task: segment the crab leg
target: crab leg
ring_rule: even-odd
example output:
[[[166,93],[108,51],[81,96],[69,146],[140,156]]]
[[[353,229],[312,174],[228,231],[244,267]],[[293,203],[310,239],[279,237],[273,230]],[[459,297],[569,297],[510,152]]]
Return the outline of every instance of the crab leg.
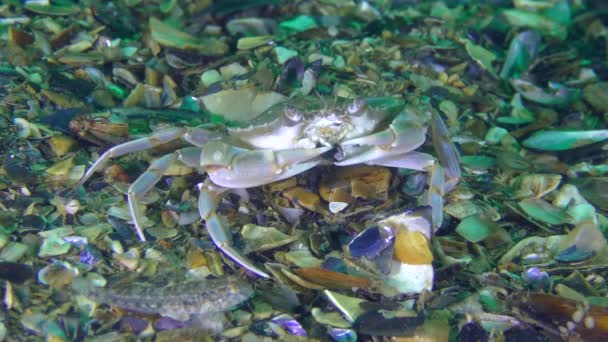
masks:
[[[434,157],[428,154],[420,152],[415,151],[411,151],[404,154],[393,156],[375,159],[366,163],[369,165],[376,165],[380,166],[402,168],[421,171],[429,171],[436,161]]]
[[[246,269],[251,271],[262,277],[267,278],[271,276],[258,268],[248,259],[235,250],[232,245],[232,240],[230,236],[227,232],[227,228],[224,226],[222,218],[216,212],[218,205],[221,200],[226,189],[213,184],[208,181],[200,185],[199,203],[198,204],[200,216],[205,220],[207,230],[213,242],[218,248],[235,262]]]
[[[196,127],[192,128],[171,128],[157,132],[150,136],[123,143],[110,149],[100,156],[88,170],[78,184],[83,185],[96,171],[103,169],[105,165],[110,159],[122,156],[131,153],[147,150],[174,140],[182,139],[196,146],[201,146],[210,140],[221,138],[221,134],[206,129],[201,127]]]
[[[433,228],[436,230],[440,227],[443,222],[443,210],[444,204],[443,197],[445,193],[446,185],[444,170],[440,163],[435,163],[432,168],[430,174],[429,189],[427,193],[427,201],[431,208],[431,215]]]
[[[447,192],[454,188],[458,182],[461,176],[460,165],[460,160],[458,152],[453,144],[449,139],[447,127],[439,114],[433,112],[431,127],[431,133],[434,149],[435,149],[441,164],[445,169],[445,174],[447,178],[445,185],[446,189],[444,190]]]
[[[446,191],[445,178],[443,168],[440,163],[437,163],[435,158],[425,153],[413,151],[405,154],[374,160],[366,164],[368,164],[409,169],[430,172],[429,189],[427,193],[427,201],[432,209],[431,214],[433,226],[436,229],[441,226],[443,219],[443,196]]]
[[[131,153],[137,152],[149,149],[180,138],[181,138],[187,130],[183,128],[173,128],[161,131],[160,131],[148,137],[141,138],[121,144],[111,148],[99,157],[87,171],[79,183],[81,185],[85,183],[96,171],[101,170],[110,159],[125,155]]]
[[[160,179],[164,173],[177,159],[177,153],[170,153],[152,162],[147,170],[138,177],[131,185],[128,190],[127,197],[128,206],[139,238],[142,241],[146,241],[141,223],[143,219],[138,204],[138,200],[151,190]]]

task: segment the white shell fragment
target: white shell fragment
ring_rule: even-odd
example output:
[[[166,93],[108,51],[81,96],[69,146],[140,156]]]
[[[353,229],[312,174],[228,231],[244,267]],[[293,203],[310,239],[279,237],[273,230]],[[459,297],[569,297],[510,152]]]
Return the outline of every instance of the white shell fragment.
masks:
[[[334,213],[334,214],[339,212],[345,209],[348,205],[348,203],[346,202],[330,202],[329,204],[329,208],[330,212]]]
[[[432,264],[422,265],[413,265],[401,263],[397,261],[393,261],[391,268],[391,272],[386,280],[386,284],[395,288],[401,293],[419,293],[425,290],[432,290],[434,275]]]
[[[298,239],[297,235],[292,236],[285,234],[273,227],[265,227],[252,224],[247,224],[243,226],[241,233],[243,237],[251,249],[258,252],[273,249],[290,243]]]
[[[252,89],[245,89],[237,90],[227,89],[219,92],[204,96],[201,99],[206,108],[213,113],[223,116],[225,119],[235,121],[247,121],[256,117],[274,104],[285,101],[286,97],[276,92],[266,92],[258,93]]]

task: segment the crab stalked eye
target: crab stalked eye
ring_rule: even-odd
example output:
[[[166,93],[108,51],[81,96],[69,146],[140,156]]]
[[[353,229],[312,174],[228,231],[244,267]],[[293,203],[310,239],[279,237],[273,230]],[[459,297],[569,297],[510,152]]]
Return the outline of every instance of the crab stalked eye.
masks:
[[[331,122],[337,121],[339,120],[338,116],[334,113],[332,113],[330,114],[325,117],[328,121],[333,121]]]
[[[285,116],[291,120],[291,121],[298,122],[302,119],[302,113],[294,107],[292,106],[287,106],[284,110],[284,112]]]
[[[364,109],[366,107],[366,103],[363,99],[359,98],[358,98],[352,101],[349,105],[348,104],[347,110],[349,114],[354,114],[359,113],[364,110]]]

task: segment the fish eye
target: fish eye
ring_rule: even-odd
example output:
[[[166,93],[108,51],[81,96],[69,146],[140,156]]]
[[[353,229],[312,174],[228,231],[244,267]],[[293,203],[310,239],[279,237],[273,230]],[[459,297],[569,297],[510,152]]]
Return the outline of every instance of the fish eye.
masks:
[[[364,100],[360,98],[358,98],[354,100],[347,106],[347,112],[350,114],[354,114],[359,112],[363,110],[366,106],[366,104]]]

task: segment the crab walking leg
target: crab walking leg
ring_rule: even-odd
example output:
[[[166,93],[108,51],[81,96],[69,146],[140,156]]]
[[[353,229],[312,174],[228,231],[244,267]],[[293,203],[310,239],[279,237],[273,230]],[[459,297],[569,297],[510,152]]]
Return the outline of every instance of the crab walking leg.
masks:
[[[429,189],[427,193],[427,204],[432,208],[431,215],[434,229],[437,229],[442,224],[443,218],[443,197],[446,192],[445,178],[443,168],[431,155],[424,153],[413,151],[401,155],[393,156],[374,160],[367,163],[373,165],[402,168],[430,172]]]
[[[238,264],[246,269],[251,271],[264,278],[269,278],[269,275],[255,266],[252,262],[235,250],[232,246],[232,241],[230,236],[227,232],[227,228],[223,224],[222,219],[216,212],[219,203],[223,196],[223,193],[228,189],[217,186],[208,181],[200,185],[200,190],[198,206],[200,215],[205,221],[207,230],[214,244],[225,254]]]
[[[367,162],[366,164],[371,165],[376,165],[380,166],[402,168],[421,171],[429,171],[436,161],[434,157],[428,154],[420,152],[415,151],[411,151],[404,154],[381,158],[372,160]]]
[[[153,188],[161,178],[166,170],[177,160],[177,154],[171,153],[153,161],[147,170],[136,179],[128,189],[127,197],[128,205],[138,236],[141,241],[146,241],[141,223],[143,219],[138,204],[138,200]]]
[[[183,137],[187,130],[184,128],[171,128],[166,130],[160,131],[148,137],[141,138],[118,145],[110,149],[100,156],[88,170],[78,184],[80,185],[84,184],[96,171],[101,170],[110,159],[125,155],[127,154],[146,150]]]
[[[455,187],[461,177],[460,164],[460,158],[456,148],[449,138],[447,128],[439,113],[433,113],[431,125],[431,133],[433,145],[441,164],[445,170],[445,174],[447,178],[445,185],[445,191],[448,192]]]
[[[428,205],[431,207],[432,224],[435,231],[443,224],[443,209],[444,203],[443,198],[446,191],[446,184],[444,170],[440,163],[435,162],[431,169],[429,185],[427,196]]]

